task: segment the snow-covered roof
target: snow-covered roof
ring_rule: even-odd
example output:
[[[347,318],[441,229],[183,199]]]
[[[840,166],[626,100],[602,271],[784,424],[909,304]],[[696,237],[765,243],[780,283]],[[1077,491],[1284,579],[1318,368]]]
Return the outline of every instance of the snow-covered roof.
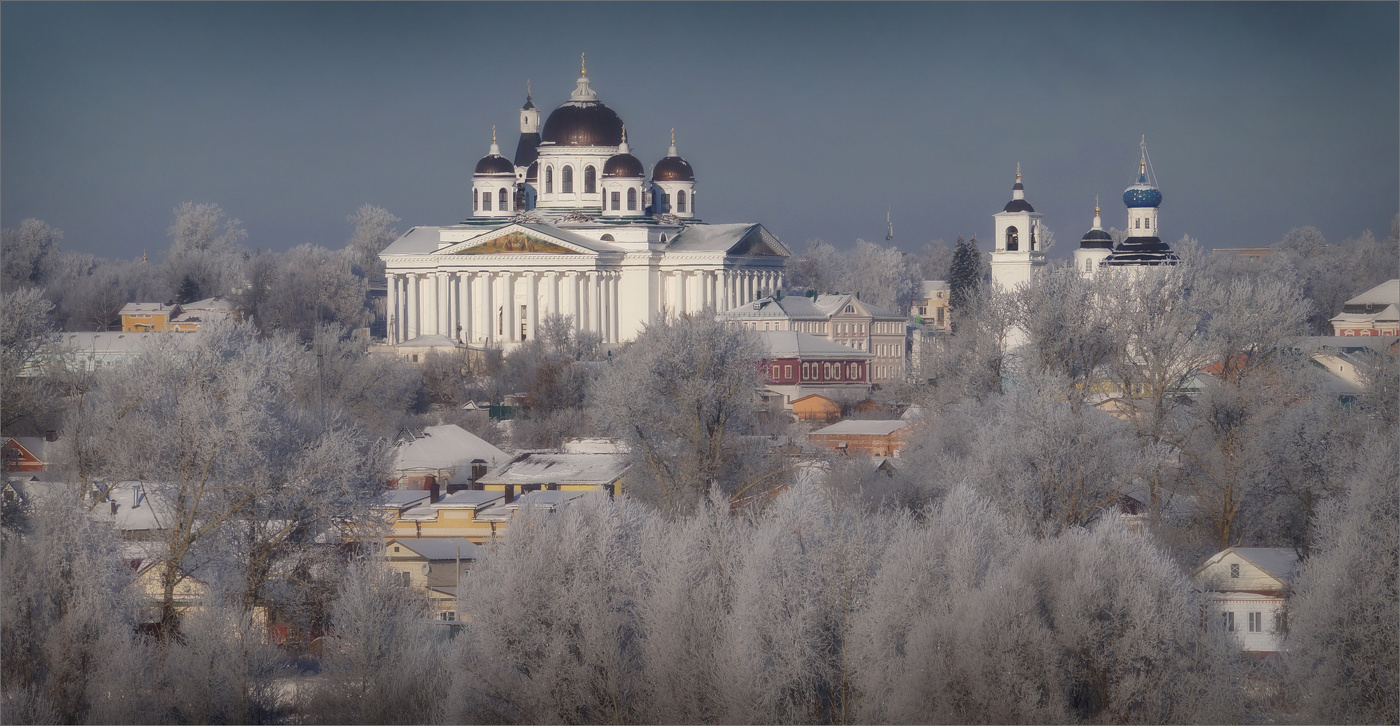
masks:
[[[430,492],[421,490],[389,490],[380,495],[375,507],[381,509],[388,509],[403,510],[417,505],[427,500],[430,496]]]
[[[10,437],[13,441],[40,461],[47,462],[51,461],[52,454],[50,447],[56,448],[56,442],[48,442],[44,437],[19,436],[14,437]]]
[[[1400,278],[1396,278],[1387,281],[1368,290],[1353,298],[1346,301],[1345,305],[1371,305],[1400,304]]]
[[[199,312],[203,313],[212,312],[229,312],[233,311],[235,307],[231,301],[222,296],[216,296],[209,298],[181,305],[180,308],[186,312]]]
[[[720,313],[716,316],[722,320],[753,319],[771,320],[775,319],[828,320],[828,313],[817,308],[809,297],[788,295],[778,299],[773,296],[767,296]]]
[[[543,484],[595,484],[600,486],[615,482],[625,473],[629,466],[622,455],[601,453],[581,454],[546,452],[526,452],[507,463],[490,471],[477,481],[482,484],[501,485]]]
[[[667,251],[698,251],[731,252],[735,254],[754,254],[755,246],[767,247],[760,254],[787,256],[792,253],[780,241],[759,223],[738,223],[734,224],[696,224],[687,226],[668,243]]]
[[[164,338],[175,342],[178,348],[192,348],[197,340],[189,334],[168,331],[164,332],[86,332],[60,333],[57,346],[71,350],[75,353],[85,353],[135,355],[146,350],[149,344]]]
[[[120,311],[120,315],[149,315],[173,310],[174,306],[168,306],[163,303],[157,302],[129,302],[122,307]]]
[[[566,438],[563,443],[562,448],[563,453],[572,453],[589,454],[596,453],[611,454],[626,453],[628,448],[625,442],[619,438],[593,437],[579,437],[575,438]]]
[[[391,345],[397,349],[440,348],[464,348],[463,344],[445,335],[437,334],[422,334],[411,339]]]
[[[427,538],[392,538],[386,542],[386,551],[393,545],[398,545],[431,561],[454,560],[459,557],[463,560],[475,560],[478,556],[479,546],[464,538],[449,538],[429,537]]]
[[[418,469],[436,470],[454,468],[465,468],[469,471],[474,460],[484,460],[488,466],[496,466],[510,458],[505,452],[458,426],[450,424],[423,428],[423,437],[399,446],[395,456],[394,471],[401,472]]]
[[[1342,312],[1330,319],[1331,322],[1389,322],[1400,321],[1400,308],[1395,304],[1389,304],[1384,308],[1374,313],[1362,313]]]
[[[849,303],[859,307],[864,307],[873,317],[900,318],[904,317],[883,308],[861,300],[851,293],[819,294],[814,303],[815,307],[820,310],[827,316],[833,316],[841,312]]]
[[[1193,575],[1197,575],[1209,567],[1220,562],[1232,553],[1245,560],[1266,574],[1284,584],[1290,582],[1298,567],[1299,561],[1297,550],[1290,548],[1251,547],[1230,547],[1212,556],[1194,570]]]
[[[814,335],[795,331],[755,331],[764,343],[771,357],[832,358],[846,359],[873,358],[873,354],[866,351],[860,351]]]
[[[467,509],[471,510],[482,509],[504,499],[504,493],[498,491],[464,490],[453,493],[430,506],[441,509]]]
[[[554,491],[542,490],[527,493],[517,498],[509,504],[504,505],[505,509],[515,510],[526,508],[534,508],[554,510],[584,496],[589,493],[584,491]]]
[[[1380,352],[1397,343],[1397,338],[1393,336],[1307,336],[1297,339],[1293,346],[1295,350],[1306,353],[1327,352],[1351,352],[1363,349]]]
[[[812,432],[810,435],[888,435],[907,426],[911,423],[905,420],[845,420]]]
[[[416,255],[432,253],[438,249],[441,236],[440,227],[436,226],[418,226],[410,229],[389,245],[380,253],[381,257],[389,255]]]
[[[101,521],[110,522],[120,531],[148,531],[164,529],[174,521],[174,510],[160,492],[160,485],[137,481],[125,481],[114,484],[108,491],[108,500],[101,503],[91,510],[92,515]],[[113,500],[117,505],[117,513],[112,515],[111,506]]]

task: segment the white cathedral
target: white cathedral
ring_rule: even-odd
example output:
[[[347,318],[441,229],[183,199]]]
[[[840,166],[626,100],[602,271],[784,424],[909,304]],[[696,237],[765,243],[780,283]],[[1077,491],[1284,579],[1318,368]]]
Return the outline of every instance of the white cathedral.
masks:
[[[494,133],[489,153],[476,164],[471,183],[471,217],[454,225],[414,227],[380,253],[387,272],[387,343],[411,346],[513,344],[536,337],[543,319],[550,314],[568,315],[579,329],[598,333],[607,344],[632,340],[645,325],[669,314],[730,309],[780,289],[789,249],[760,224],[704,224],[697,215],[696,182],[692,166],[677,153],[673,129],[668,154],[653,165],[648,179],[643,163],[630,152],[622,119],[596,97],[584,66],[571,97],[552,111],[541,128],[540,115],[529,94],[520,114],[520,138],[512,161],[501,155]]]
[[[1099,208],[1096,203],[1092,227],[1082,238],[1074,254],[1074,265],[1085,277],[1091,277],[1101,270],[1118,268],[1135,269],[1179,263],[1179,257],[1158,235],[1158,214],[1162,199],[1147,153],[1144,137],[1141,143],[1141,158],[1136,182],[1124,189],[1123,200],[1128,212],[1125,240],[1115,244],[1111,235],[1103,229]],[[991,278],[1005,290],[1014,290],[1017,285],[1027,282],[1047,263],[1038,237],[1042,215],[1027,201],[1018,165],[1012,196],[1001,212],[995,214],[995,247],[991,257]]]

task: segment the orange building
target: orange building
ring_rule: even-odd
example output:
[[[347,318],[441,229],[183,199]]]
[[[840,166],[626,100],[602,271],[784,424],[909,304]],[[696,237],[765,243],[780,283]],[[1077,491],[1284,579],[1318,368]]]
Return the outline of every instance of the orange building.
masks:
[[[792,401],[792,410],[799,419],[811,421],[831,421],[839,418],[841,413],[841,403],[819,394],[811,394]]]

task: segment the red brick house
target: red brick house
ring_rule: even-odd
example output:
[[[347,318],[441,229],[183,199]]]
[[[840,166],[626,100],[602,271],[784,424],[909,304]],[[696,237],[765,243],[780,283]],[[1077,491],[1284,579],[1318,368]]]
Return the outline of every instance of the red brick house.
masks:
[[[813,394],[819,394],[834,401],[857,401],[866,398],[870,388],[870,362],[873,357],[871,353],[854,349],[810,334],[792,331],[761,331],[757,333],[766,346],[768,353],[762,363],[766,387],[784,396],[784,404],[790,408],[794,401]]]
[[[32,472],[47,471],[50,465],[56,438],[52,432],[44,437],[8,437],[0,447],[0,456],[4,457],[6,471]]]

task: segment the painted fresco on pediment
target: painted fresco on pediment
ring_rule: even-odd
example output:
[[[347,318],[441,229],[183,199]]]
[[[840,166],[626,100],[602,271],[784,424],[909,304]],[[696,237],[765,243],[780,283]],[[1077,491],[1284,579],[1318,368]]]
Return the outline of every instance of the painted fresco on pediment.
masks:
[[[499,254],[580,254],[577,250],[570,249],[544,239],[517,232],[513,232],[453,253],[460,255]]]

